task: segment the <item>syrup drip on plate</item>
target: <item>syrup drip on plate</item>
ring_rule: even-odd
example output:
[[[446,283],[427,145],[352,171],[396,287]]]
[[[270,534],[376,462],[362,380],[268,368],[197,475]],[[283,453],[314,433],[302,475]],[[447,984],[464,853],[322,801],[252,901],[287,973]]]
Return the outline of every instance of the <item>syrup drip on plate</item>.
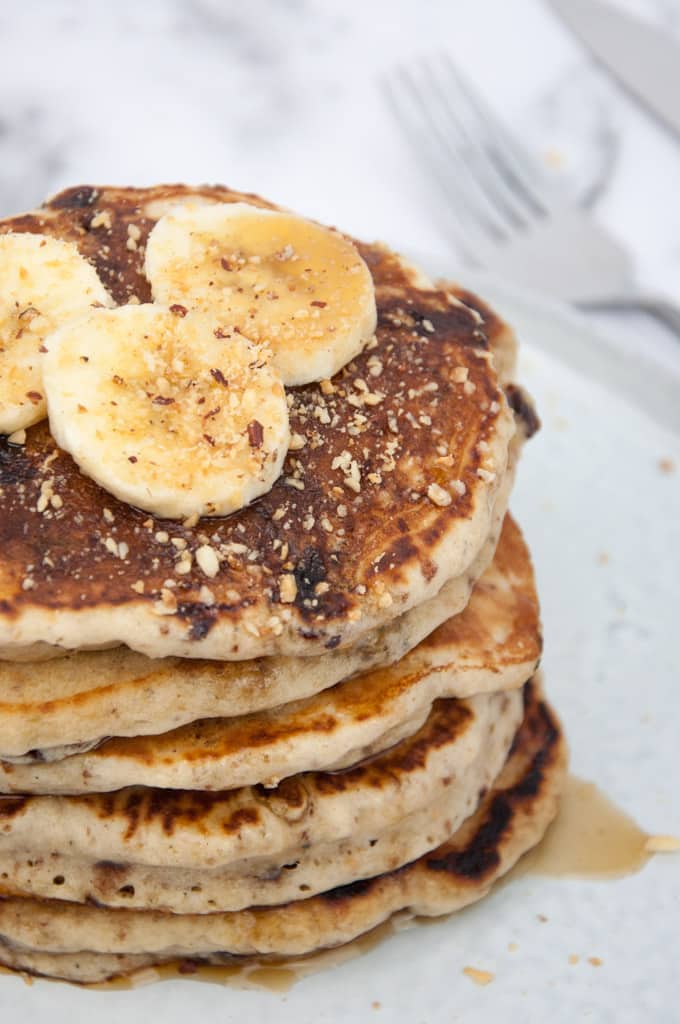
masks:
[[[513,876],[528,874],[586,879],[613,879],[623,877],[641,870],[652,855],[649,848],[650,838],[634,821],[593,784],[574,776],[568,776],[562,793],[558,814],[541,843],[523,857],[513,872]]]

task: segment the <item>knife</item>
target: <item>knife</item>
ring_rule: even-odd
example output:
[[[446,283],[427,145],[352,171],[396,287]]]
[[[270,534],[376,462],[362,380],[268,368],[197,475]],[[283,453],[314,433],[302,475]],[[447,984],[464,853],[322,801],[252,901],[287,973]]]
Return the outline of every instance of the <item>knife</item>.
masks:
[[[671,129],[680,134],[680,39],[674,38],[667,30],[661,29],[598,0],[548,0],[552,6],[569,26],[588,46],[597,58],[614,73],[625,86]]]

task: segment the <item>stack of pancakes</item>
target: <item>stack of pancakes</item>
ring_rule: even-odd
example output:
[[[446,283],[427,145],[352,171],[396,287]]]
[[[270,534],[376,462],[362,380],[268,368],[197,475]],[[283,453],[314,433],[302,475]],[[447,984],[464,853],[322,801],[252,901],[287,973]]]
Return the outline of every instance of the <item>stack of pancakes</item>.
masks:
[[[381,245],[358,245],[374,279],[379,319],[375,341],[331,381],[289,389],[291,429],[297,441],[273,490],[229,518],[172,523],[128,506],[100,489],[56,446],[45,423],[31,428],[23,446],[0,439],[0,791],[0,964],[19,970],[88,984],[167,962],[219,962],[236,957],[291,957],[348,942],[402,910],[420,916],[446,914],[477,899],[542,835],[554,814],[566,756],[560,729],[534,678],[542,645],[531,561],[518,527],[506,512],[519,448],[538,425],[529,401],[511,381],[515,345],[510,330],[475,297],[431,282]],[[268,203],[224,189],[172,187],[150,189],[70,188],[37,211],[1,223],[0,230],[49,234],[76,243],[118,304],[150,301],[143,266],[144,243],[156,219],[181,200]],[[219,572],[208,577],[185,553],[209,547],[219,556]]]

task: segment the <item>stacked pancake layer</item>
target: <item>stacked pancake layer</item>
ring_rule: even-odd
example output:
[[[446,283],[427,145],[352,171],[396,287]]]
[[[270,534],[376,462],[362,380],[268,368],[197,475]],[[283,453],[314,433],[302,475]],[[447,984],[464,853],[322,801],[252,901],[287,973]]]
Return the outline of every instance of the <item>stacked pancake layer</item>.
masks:
[[[474,297],[434,287],[392,254],[377,246],[362,246],[377,291],[378,329],[373,343],[330,381],[290,389],[291,430],[297,441],[272,492],[230,518],[170,523],[121,503],[87,480],[39,423],[22,443],[0,438],[0,793],[0,963],[15,969],[89,984],[177,959],[220,962],[226,957],[291,957],[347,942],[399,912],[446,914],[477,899],[541,836],[554,814],[566,756],[560,730],[534,679],[542,646],[531,560],[518,528],[506,511],[521,441],[537,427],[530,403],[510,381],[514,348],[511,332]],[[118,304],[149,300],[142,253],[150,228],[169,207],[190,195],[195,202],[263,202],[218,188],[188,191],[176,187],[151,190],[69,189],[35,213],[2,223],[1,230],[51,234],[76,244]],[[208,547],[219,565],[206,581],[197,552]]]

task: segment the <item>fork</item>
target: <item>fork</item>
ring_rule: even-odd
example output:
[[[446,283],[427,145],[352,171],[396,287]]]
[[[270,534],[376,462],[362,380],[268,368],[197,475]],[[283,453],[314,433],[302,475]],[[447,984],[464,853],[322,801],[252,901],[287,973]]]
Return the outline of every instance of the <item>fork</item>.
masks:
[[[442,54],[398,68],[383,80],[384,92],[399,123],[447,199],[445,211],[451,236],[466,259],[507,279],[583,307],[606,309],[641,309],[663,321],[680,336],[680,308],[662,296],[643,291],[636,284],[632,260],[627,250],[583,209],[569,200],[459,72],[448,55]]]

